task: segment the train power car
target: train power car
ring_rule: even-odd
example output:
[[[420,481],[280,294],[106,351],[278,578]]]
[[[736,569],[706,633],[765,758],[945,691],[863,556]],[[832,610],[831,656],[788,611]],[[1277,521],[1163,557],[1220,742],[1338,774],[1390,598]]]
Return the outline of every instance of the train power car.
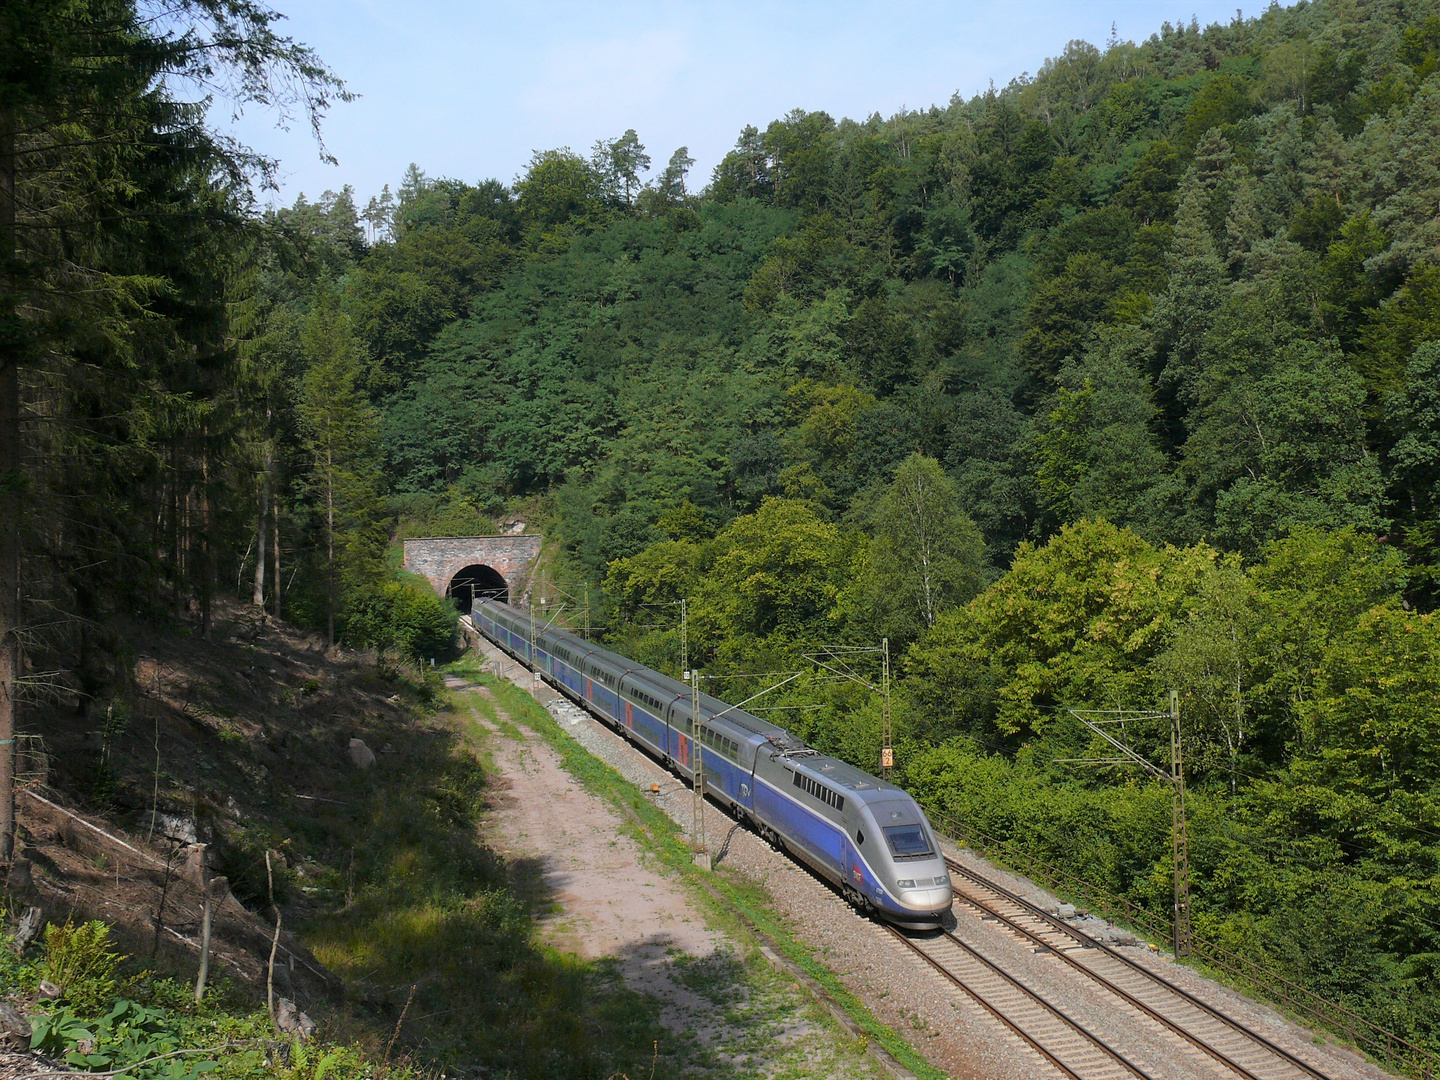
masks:
[[[481,633],[614,729],[651,752],[671,770],[694,783],[692,746],[700,739],[707,791],[766,839],[784,849],[836,885],[855,907],[891,922],[918,927],[935,927],[952,904],[952,887],[947,866],[927,818],[907,792],[834,758],[819,753],[780,727],[703,693],[695,716],[689,686],[590,643],[558,627],[546,626],[500,600],[489,599],[475,603],[471,618]]]

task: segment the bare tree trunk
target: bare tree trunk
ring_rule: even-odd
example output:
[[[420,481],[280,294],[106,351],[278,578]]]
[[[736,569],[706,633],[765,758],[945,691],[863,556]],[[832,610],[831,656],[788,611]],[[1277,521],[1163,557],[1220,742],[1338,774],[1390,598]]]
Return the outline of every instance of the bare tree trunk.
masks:
[[[335,643],[335,621],[334,617],[335,599],[334,576],[334,491],[333,462],[327,449],[327,475],[326,486],[327,508],[327,620],[328,642],[332,647]]]
[[[264,469],[260,477],[259,494],[258,521],[256,539],[256,560],[252,598],[252,603],[263,613],[265,605],[265,582],[267,567],[266,544],[266,536],[269,520],[270,455],[267,447],[265,454]]]
[[[274,901],[273,878],[270,852],[267,848],[265,855],[267,874],[267,885],[271,908],[275,918],[275,929],[267,967],[267,1010],[273,1026],[275,1020],[274,981],[273,977],[275,961],[281,929],[281,913]]]
[[[202,845],[198,861],[199,881],[202,897],[202,924],[200,958],[195,991],[195,999],[198,1005],[203,1000],[208,978],[212,928],[212,883],[206,864],[206,845]]]
[[[282,592],[280,530],[280,510],[278,494],[272,501],[273,543],[274,573],[273,579],[274,605],[274,616],[278,621],[282,616]]]
[[[0,857],[7,865],[13,857],[15,736],[18,716],[18,685],[20,674],[20,621],[21,617],[20,532],[23,481],[20,415],[19,343],[13,339],[0,343]],[[15,213],[15,138],[13,114],[9,108],[0,108],[0,275],[0,315],[11,321],[9,308],[15,303],[14,285],[5,269],[16,254]]]
[[[211,609],[214,586],[215,563],[211,546],[212,525],[211,520],[208,460],[208,424],[202,428],[201,460],[200,525],[201,529],[200,544],[201,637],[208,637],[211,626]]]
[[[170,526],[171,530],[171,570],[176,615],[183,614],[183,587],[182,582],[180,476],[178,441],[172,437],[171,456]]]
[[[191,531],[191,491],[186,483],[181,502],[181,555],[180,580],[182,584],[181,611],[187,621],[193,613],[193,598],[190,580],[193,566],[192,549],[193,539]]]

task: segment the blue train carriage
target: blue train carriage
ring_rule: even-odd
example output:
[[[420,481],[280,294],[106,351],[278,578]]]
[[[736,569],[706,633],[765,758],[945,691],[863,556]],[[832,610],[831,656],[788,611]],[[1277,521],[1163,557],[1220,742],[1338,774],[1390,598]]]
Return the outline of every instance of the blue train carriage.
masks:
[[[643,668],[629,668],[620,680],[621,713],[619,723],[627,737],[646,746],[669,765],[674,758],[671,750],[677,740],[672,739],[667,717],[670,705],[676,696],[654,682],[649,671]]]
[[[790,738],[784,730],[740,709],[730,706],[708,694],[700,693],[699,698],[700,727],[698,737],[701,741],[705,763],[707,791],[748,819],[752,817],[754,764],[758,750],[775,738]],[[647,679],[673,696],[668,714],[671,742],[667,755],[685,778],[694,781],[693,758],[696,733],[691,713],[692,692],[690,687],[658,672],[641,669]]]
[[[585,659],[583,674],[585,703],[614,725],[619,725],[623,714],[619,689],[621,680],[628,671],[628,665],[616,655],[605,650],[593,649]]]
[[[593,647],[573,636],[557,632],[552,628],[543,633],[544,643],[543,652],[548,654],[548,664],[543,667],[551,682],[569,696],[577,700],[583,700],[585,689],[583,673]]]

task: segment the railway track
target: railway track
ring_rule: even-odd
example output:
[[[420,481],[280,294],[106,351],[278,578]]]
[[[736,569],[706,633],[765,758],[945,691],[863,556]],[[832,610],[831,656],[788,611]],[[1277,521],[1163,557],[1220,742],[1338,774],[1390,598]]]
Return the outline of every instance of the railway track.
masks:
[[[1037,1052],[1069,1080],[1154,1080],[1151,1076],[1106,1041],[1045,1000],[1006,970],[946,930],[927,938],[912,938],[886,923],[885,929]]]
[[[1328,1075],[1274,1043],[1261,1034],[1101,942],[1072,927],[1001,886],[951,859],[947,859],[955,886],[955,901],[1002,925],[1039,950],[1044,950],[1211,1059],[1219,1076],[1238,1076],[1246,1080],[1330,1080]]]

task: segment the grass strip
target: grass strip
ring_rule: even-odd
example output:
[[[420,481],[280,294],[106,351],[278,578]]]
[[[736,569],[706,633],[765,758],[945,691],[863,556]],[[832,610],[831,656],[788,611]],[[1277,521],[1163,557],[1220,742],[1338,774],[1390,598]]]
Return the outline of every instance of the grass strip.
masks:
[[[827,966],[816,959],[812,949],[794,936],[785,924],[775,915],[762,888],[721,873],[705,875],[695,865],[678,825],[609,765],[594,756],[560,726],[553,716],[524,690],[507,681],[466,666],[459,671],[487,686],[505,712],[537,733],[560,758],[563,767],[588,791],[626,812],[638,828],[627,830],[642,846],[714,904],[713,894],[719,895],[743,925],[769,937],[785,955],[825,989],[835,1001],[875,1041],[921,1080],[946,1080],[946,1074],[930,1065],[899,1034],[876,1018]]]

